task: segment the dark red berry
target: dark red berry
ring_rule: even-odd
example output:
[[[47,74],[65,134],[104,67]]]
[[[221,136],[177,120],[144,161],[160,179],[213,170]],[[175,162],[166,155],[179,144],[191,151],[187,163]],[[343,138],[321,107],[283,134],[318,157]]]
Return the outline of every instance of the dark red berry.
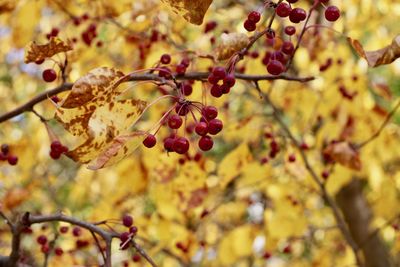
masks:
[[[160,62],[164,64],[169,64],[171,61],[171,56],[168,54],[163,54],[160,59]]]
[[[55,150],[51,150],[49,154],[52,159],[57,160],[61,157],[61,153]]]
[[[47,69],[43,71],[42,76],[43,80],[46,82],[53,82],[57,77],[57,73],[52,69]]]
[[[184,154],[188,151],[189,147],[189,142],[186,138],[182,137],[181,137],[174,139],[173,147],[173,151],[174,151],[179,154]]]
[[[129,232],[134,235],[138,232],[138,228],[135,226],[133,226],[129,228]]]
[[[233,74],[230,74],[226,75],[226,76],[223,81],[223,84],[229,87],[233,87],[235,85],[235,81],[236,81],[234,76]]]
[[[210,92],[212,96],[217,98],[221,97],[223,93],[222,94],[221,86],[217,85],[219,84],[215,84],[211,87]]]
[[[296,156],[294,154],[290,154],[292,155],[289,155],[288,160],[290,162],[295,162],[296,160]]]
[[[158,72],[159,77],[163,77],[168,79],[171,78],[171,71],[168,67],[162,66],[164,67],[159,67],[159,74]]]
[[[40,235],[41,236],[38,236],[36,241],[38,242],[36,243],[43,245],[47,243],[47,237],[44,235]]]
[[[140,262],[141,258],[139,254],[134,254],[132,257],[132,261],[135,262]]]
[[[203,151],[208,151],[212,148],[214,143],[212,138],[210,136],[206,135],[201,137],[198,143],[199,148]]]
[[[284,72],[285,68],[283,64],[280,61],[276,60],[272,60],[268,63],[267,67],[267,71],[271,74],[274,75],[278,75]]]
[[[322,177],[325,179],[327,179],[328,178],[330,174],[328,170],[324,170],[322,173]]]
[[[182,64],[178,64],[176,67],[176,72],[178,75],[182,75],[185,74],[186,70],[186,66],[185,66]]]
[[[73,236],[78,237],[80,236],[82,231],[80,227],[74,227],[72,231]]]
[[[49,253],[50,249],[50,247],[46,244],[42,246],[41,247],[41,252],[45,254]]]
[[[296,32],[296,28],[293,26],[286,26],[284,30],[285,33],[290,36],[294,35]]]
[[[204,31],[206,33],[211,31],[217,27],[217,22],[215,21],[210,21],[206,23]]]
[[[182,87],[182,93],[186,96],[187,96],[191,95],[193,91],[193,87],[189,84],[184,84]]]
[[[221,80],[225,78],[226,76],[226,72],[225,68],[221,67],[215,67],[212,72],[212,73],[217,79]]]
[[[263,257],[264,259],[268,259],[271,258],[272,254],[270,252],[266,251],[265,253],[264,251]]]
[[[44,61],[44,59],[40,59],[40,60],[35,61],[35,64],[39,65],[43,63]]]
[[[9,145],[7,144],[2,144],[1,147],[1,152],[5,155],[7,155],[9,152]]]
[[[208,82],[211,84],[216,85],[218,83],[219,79],[212,73],[208,76]]]
[[[62,232],[63,234],[67,233],[69,228],[66,226],[62,226],[62,228],[61,226],[59,230],[61,234]]]
[[[294,8],[290,13],[289,17],[290,21],[294,23],[298,23],[306,19],[307,15],[307,14],[305,10],[301,8]]]
[[[257,11],[254,11],[250,12],[248,16],[248,20],[254,23],[258,23],[259,22],[261,18],[261,14]]]
[[[8,155],[7,160],[10,165],[16,165],[18,162],[18,157],[13,155]]]
[[[284,2],[282,2],[278,4],[276,8],[276,14],[281,17],[285,17],[289,16],[290,13],[292,9],[291,9],[290,5]]]
[[[182,118],[179,115],[175,114],[171,116],[170,115],[168,122],[168,126],[172,129],[176,129],[180,128],[183,122]]]
[[[132,226],[133,222],[133,220],[132,216],[125,214],[127,215],[125,215],[122,217],[122,221],[124,226],[128,227]]]
[[[294,49],[294,45],[290,41],[286,41],[282,43],[281,51],[287,55],[291,55],[293,53]]]
[[[146,138],[144,139],[143,143],[145,147],[150,148],[154,147],[156,145],[157,141],[155,136],[151,134],[148,134]]]
[[[210,134],[215,135],[219,133],[222,129],[223,128],[223,124],[221,120],[217,119],[213,119],[209,121],[208,126],[208,130]]]
[[[210,120],[216,118],[218,115],[218,111],[216,107],[214,106],[204,106],[202,110],[202,114],[206,119]]]
[[[130,233],[128,232],[125,232],[121,233],[119,237],[122,243],[123,241],[123,243],[126,242],[128,239],[129,241],[130,235]]]
[[[203,122],[198,122],[200,123],[197,123],[195,127],[195,131],[198,135],[203,136],[207,134],[208,132],[208,127],[207,123]]]
[[[325,11],[325,18],[329,21],[333,22],[340,18],[340,14],[341,16],[340,11],[336,6],[329,6]]]
[[[244,28],[248,31],[250,32],[255,31],[256,28],[256,24],[253,22],[249,20],[246,20],[244,23]]]
[[[63,254],[63,249],[59,247],[56,247],[54,251],[55,255],[60,256],[64,255]]]
[[[189,112],[190,110],[187,104],[183,104],[177,103],[176,107],[175,108],[176,113],[181,116],[186,116]]]

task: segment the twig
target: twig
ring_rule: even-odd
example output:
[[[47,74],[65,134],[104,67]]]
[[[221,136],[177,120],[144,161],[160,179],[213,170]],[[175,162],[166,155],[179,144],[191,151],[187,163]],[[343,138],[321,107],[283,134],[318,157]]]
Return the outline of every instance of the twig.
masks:
[[[106,257],[104,253],[100,243],[96,235],[93,231],[90,231],[93,237],[93,238],[95,241],[100,253],[101,253],[102,257],[104,261],[104,264],[107,260]]]
[[[157,266],[153,260],[149,256],[141,246],[136,243],[134,239],[132,239],[131,242],[136,251],[149,262],[152,267],[157,267]]]
[[[11,111],[1,115],[0,118],[0,123],[1,123],[21,114],[28,111],[31,111],[34,106],[50,97],[58,94],[65,91],[71,90],[73,83],[65,83],[55,88],[44,92],[43,92],[33,98],[24,104],[18,107]],[[310,81],[314,79],[314,77],[295,77],[283,74],[275,76],[271,75],[249,75],[238,73],[234,75],[238,79],[248,81],[275,80],[284,80],[302,82],[306,82]],[[155,74],[131,74],[125,82],[132,81],[159,81],[161,82],[166,81]],[[175,76],[177,80],[206,80],[209,74],[208,72],[194,72],[179,76]]]

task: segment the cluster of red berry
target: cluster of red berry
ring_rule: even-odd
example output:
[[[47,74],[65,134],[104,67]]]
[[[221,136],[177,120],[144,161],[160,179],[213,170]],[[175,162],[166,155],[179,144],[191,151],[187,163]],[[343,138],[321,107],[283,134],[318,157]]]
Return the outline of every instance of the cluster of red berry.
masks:
[[[2,144],[1,146],[0,157],[0,161],[6,161],[11,165],[16,165],[18,162],[18,157],[10,153],[10,149],[8,144]]]
[[[39,235],[36,240],[39,245],[41,245],[41,252],[45,254],[47,254],[50,252],[50,248],[47,237],[44,235]],[[54,254],[58,256],[62,256],[64,252],[62,248],[60,247],[55,247],[54,250]]]
[[[66,146],[62,145],[60,141],[56,140],[52,142],[50,148],[51,148],[50,153],[49,152],[51,158],[55,160],[59,159],[61,156],[63,154],[68,152],[68,148]]]
[[[120,248],[123,250],[125,250],[129,248],[131,244],[131,242],[130,242],[137,233],[138,232],[138,228],[137,227],[133,225],[133,220],[132,216],[128,215],[124,215],[122,218],[122,224],[130,230],[128,231],[122,232],[119,237],[121,242],[120,244]]]

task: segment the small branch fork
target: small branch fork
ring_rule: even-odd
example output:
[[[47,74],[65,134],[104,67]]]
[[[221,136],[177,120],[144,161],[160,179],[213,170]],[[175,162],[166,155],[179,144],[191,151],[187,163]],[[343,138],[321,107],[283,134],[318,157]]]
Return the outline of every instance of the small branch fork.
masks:
[[[112,252],[111,247],[113,238],[119,238],[120,235],[116,232],[106,230],[95,224],[91,223],[69,216],[59,213],[51,215],[31,215],[28,211],[23,215],[14,222],[13,222],[0,210],[0,216],[9,226],[12,233],[12,249],[10,255],[7,257],[0,257],[0,266],[17,267],[20,256],[20,240],[24,229],[34,224],[50,222],[64,222],[81,227],[91,232],[100,250],[101,250],[100,243],[96,236],[96,234],[102,238],[106,244],[105,251],[105,255],[101,252],[104,262],[103,267],[112,267]],[[143,258],[147,260],[152,267],[156,267],[157,266],[150,256],[146,252],[133,238],[131,241],[132,246]]]

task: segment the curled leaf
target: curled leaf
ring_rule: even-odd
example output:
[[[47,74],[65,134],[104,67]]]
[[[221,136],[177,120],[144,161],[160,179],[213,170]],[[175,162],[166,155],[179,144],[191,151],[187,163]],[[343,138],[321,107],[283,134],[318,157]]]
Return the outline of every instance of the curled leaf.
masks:
[[[370,67],[376,67],[382,65],[390,64],[398,58],[400,57],[400,34],[393,39],[391,44],[381,49],[373,51],[365,51],[361,43],[357,40],[352,39],[348,37],[347,39],[350,44],[355,50],[359,56],[366,59]]]
[[[202,24],[204,16],[207,11],[213,0],[195,0],[197,1],[189,0],[161,0],[171,6],[174,11],[178,14],[182,15],[187,21],[193,24],[199,25]]]
[[[361,170],[361,166],[362,166],[358,151],[354,148],[347,142],[339,142],[337,143],[332,143],[327,146],[324,150],[323,153],[331,158],[338,163],[351,169],[357,170]]]
[[[241,50],[247,46],[249,42],[249,38],[245,34],[241,33],[223,33],[221,36],[219,44],[216,49],[215,53],[218,60],[223,60],[228,59],[235,53]]]
[[[49,43],[43,45],[39,45],[34,42],[31,42],[27,47],[25,58],[25,63],[29,63],[43,60],[51,57],[58,53],[65,52],[69,51],[73,49],[71,44],[70,42],[66,43],[59,38],[57,37],[52,37],[49,42]]]

